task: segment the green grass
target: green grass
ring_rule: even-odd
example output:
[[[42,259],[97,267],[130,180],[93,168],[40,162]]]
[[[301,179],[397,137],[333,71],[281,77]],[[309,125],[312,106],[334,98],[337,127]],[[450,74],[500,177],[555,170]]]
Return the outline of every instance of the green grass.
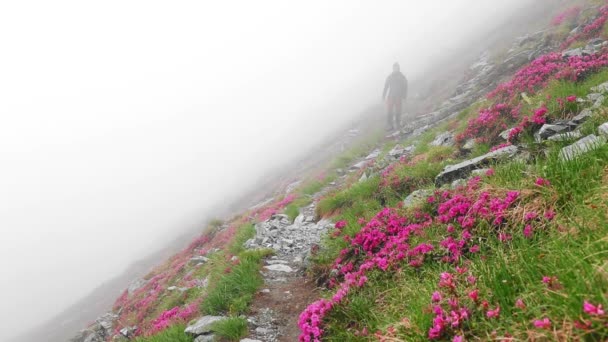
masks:
[[[494,330],[500,333],[507,331],[524,340],[534,319],[546,316],[551,317],[559,330],[561,322],[556,319],[573,321],[580,318],[583,299],[602,304],[608,289],[608,264],[606,260],[608,248],[608,222],[606,218],[608,203],[602,196],[608,188],[608,184],[601,182],[603,171],[608,163],[608,147],[585,155],[578,160],[576,166],[564,164],[562,169],[552,160],[529,166],[517,163],[511,163],[495,167],[496,175],[485,180],[494,186],[502,185],[510,189],[531,188],[530,177],[544,169],[560,195],[571,193],[573,197],[568,200],[569,209],[567,217],[562,217],[545,232],[537,232],[534,239],[528,240],[518,235],[507,245],[490,238],[482,247],[483,258],[471,257],[468,266],[478,278],[477,286],[481,293],[489,294],[488,300],[501,307],[501,320],[490,320],[478,315],[468,325],[475,335],[472,339],[489,340]],[[373,272],[367,285],[351,293],[346,304],[337,305],[326,320],[326,341],[367,341],[367,338],[356,336],[355,332],[365,327],[370,331],[385,331],[390,326],[398,328],[400,338],[409,341],[423,341],[430,326],[432,317],[428,310],[430,295],[437,287],[440,272],[451,270],[451,266],[439,263],[429,265],[418,271],[405,267],[398,273]],[[547,287],[541,281],[544,275],[557,277],[563,289],[559,291],[547,291]],[[588,185],[580,186],[580,178],[573,177],[575,172],[582,172],[589,177]],[[523,299],[528,307],[524,312],[514,307],[516,299]],[[590,336],[589,340],[604,340],[608,335],[602,331]],[[409,319],[410,329],[399,329],[400,323],[405,318]],[[431,240],[440,239],[431,230],[426,237]],[[562,224],[570,229],[567,233],[558,229]],[[601,208],[595,210],[590,201]],[[573,173],[559,174],[571,169]],[[574,189],[578,183],[580,189]]]
[[[145,337],[139,337],[134,340],[136,342],[193,342],[194,338],[184,333],[185,327],[184,325],[175,325],[153,336]]]
[[[255,227],[252,223],[248,223],[238,228],[233,241],[231,243],[228,249],[233,255],[237,255],[245,250],[243,246],[246,241],[254,237],[256,232]]]
[[[246,319],[242,317],[231,317],[226,319],[219,321],[213,324],[212,328],[215,335],[219,337],[223,340],[230,341],[240,341],[240,339],[246,336],[248,332],[248,324]]]
[[[568,143],[546,143],[536,146],[531,141],[532,161],[524,163],[515,161],[494,165],[495,176],[483,178],[483,182],[493,188],[540,191],[542,202],[554,207],[559,215],[546,231],[537,231],[531,240],[523,238],[522,234],[514,234],[514,240],[505,244],[492,237],[482,244],[482,256],[471,256],[467,265],[478,278],[477,286],[490,302],[501,306],[501,318],[497,320],[486,319],[484,315],[477,315],[467,324],[470,339],[489,340],[496,330],[500,335],[509,332],[521,340],[526,340],[533,329],[532,321],[546,316],[552,319],[554,327],[564,340],[573,340],[568,326],[562,326],[562,320],[571,322],[580,319],[583,301],[588,300],[594,303],[604,303],[608,287],[608,195],[606,172],[608,165],[608,145],[589,152],[571,161],[563,161],[558,158],[558,151]],[[425,341],[427,332],[431,326],[432,314],[428,311],[430,295],[436,288],[440,273],[451,270],[452,266],[440,263],[432,263],[417,271],[405,266],[400,272],[389,273],[374,271],[368,274],[369,281],[363,288],[354,290],[350,293],[346,302],[335,306],[326,318],[324,341],[368,341],[369,337],[362,337],[356,332],[365,327],[371,332],[394,327],[400,339],[406,341]],[[344,235],[353,236],[360,230],[358,218],[370,219],[381,207],[378,190],[371,184],[359,183],[324,200],[321,210],[327,213],[338,212],[334,219],[345,219],[349,224],[343,229]],[[327,272],[331,263],[348,244],[341,239],[326,237],[324,247],[315,260],[316,271]],[[442,163],[427,161],[413,167],[398,169],[401,177],[426,177],[430,179],[443,167]],[[608,120],[606,112],[600,111],[583,126],[583,133],[596,133],[597,125]],[[544,275],[557,277],[562,288],[558,291],[549,291],[541,279]],[[591,341],[607,340],[608,332],[604,329],[588,333],[585,339]],[[434,160],[445,160],[450,154],[447,149],[434,151],[429,148],[425,152]],[[553,186],[547,190],[538,188],[533,183],[538,176],[548,179]],[[424,235],[430,241],[439,241],[442,237],[431,230]],[[528,308],[522,311],[514,306],[516,299],[522,299]],[[540,339],[542,332],[537,329],[532,334]],[[403,328],[403,319],[407,319],[409,327]],[[564,95],[574,88],[562,88]],[[548,147],[548,157],[541,150]],[[515,231],[524,227],[514,227]]]
[[[298,205],[293,203],[292,203],[285,208],[284,212],[287,216],[288,215],[290,221],[293,222],[298,215],[300,214],[300,210]]]
[[[356,183],[347,189],[340,191],[328,196],[320,201],[317,207],[317,211],[320,216],[323,216],[335,212],[340,209],[346,208],[354,205],[358,202],[373,198],[378,189],[380,182],[380,177],[374,176],[365,181]]]
[[[263,279],[259,272],[263,258],[271,253],[269,250],[250,250],[239,253],[239,264],[233,265],[227,261],[217,264],[211,275],[211,286],[205,299],[201,305],[201,311],[206,314],[218,315],[225,314],[241,314],[245,313],[255,294],[258,289],[263,283]]]

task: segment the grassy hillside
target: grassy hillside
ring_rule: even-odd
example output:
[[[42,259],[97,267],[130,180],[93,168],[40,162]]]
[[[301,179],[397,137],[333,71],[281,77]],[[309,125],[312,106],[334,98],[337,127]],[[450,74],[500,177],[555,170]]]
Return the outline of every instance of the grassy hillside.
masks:
[[[585,56],[563,57],[561,52],[544,54],[522,69],[509,81],[499,86],[483,100],[452,119],[416,138],[400,142],[404,146],[414,144],[414,153],[365,181],[338,190],[319,202],[318,213],[338,220],[335,230],[329,234],[314,267],[315,275],[327,289],[324,297],[309,306],[300,317],[303,341],[534,340],[570,341],[575,340],[603,341],[608,338],[608,318],[606,314],[608,230],[606,189],[608,185],[608,147],[603,145],[575,158],[564,160],[560,150],[579,138],[572,138],[561,141],[539,141],[533,136],[543,124],[572,119],[585,108],[593,108],[591,118],[577,128],[581,135],[598,134],[598,126],[608,120],[604,99],[586,100],[591,88],[608,80],[608,49],[603,47],[595,53]],[[552,20],[553,29],[546,34],[563,38],[562,50],[583,46],[592,38],[608,39],[608,7],[568,8]],[[514,158],[488,166],[482,173],[457,184],[436,188],[433,182],[444,167],[510,145],[516,145],[525,152]],[[450,131],[457,137],[455,146],[430,146],[430,142],[443,131]],[[419,188],[428,190],[422,201],[406,208],[401,200]],[[503,130],[513,128],[506,140],[498,136]],[[477,143],[473,149],[462,149],[470,139]],[[568,28],[580,25],[582,29],[567,36]]]
[[[217,339],[235,342],[248,335],[247,314],[264,281],[260,274],[262,262],[273,250],[247,250],[242,245],[256,234],[254,225],[282,212],[293,222],[304,206],[314,203],[318,218],[329,218],[336,223],[314,255],[308,272],[322,290],[322,296],[300,314],[301,341],[453,341],[498,340],[565,341],[578,340],[601,341],[608,339],[608,316],[604,310],[608,291],[608,222],[605,217],[608,207],[608,145],[602,143],[574,158],[564,158],[563,148],[590,134],[602,135],[598,127],[608,120],[608,89],[591,89],[608,81],[608,37],[608,7],[597,1],[581,2],[578,6],[566,8],[554,18],[543,18],[549,26],[540,39],[557,50],[541,54],[478,102],[422,132],[388,139],[379,131],[364,137],[288,194],[281,195],[259,208],[252,209],[226,222],[213,222],[198,240],[144,277],[139,288],[124,292],[113,307],[118,317],[113,331],[116,336],[122,328],[135,327],[136,341],[193,341],[184,331],[184,326],[202,315],[220,315],[228,318],[213,327]],[[453,183],[442,184],[436,180],[446,167],[516,145],[517,156],[492,161],[484,168]],[[561,139],[538,139],[538,131],[546,124],[562,124],[576,120],[576,132]],[[410,147],[409,152],[396,159],[386,158],[396,146]],[[563,56],[561,52],[586,47],[592,39],[598,39],[592,50]],[[453,143],[435,143],[437,136],[453,136]],[[590,116],[578,121],[577,116],[587,110]],[[375,148],[379,156],[365,158]]]

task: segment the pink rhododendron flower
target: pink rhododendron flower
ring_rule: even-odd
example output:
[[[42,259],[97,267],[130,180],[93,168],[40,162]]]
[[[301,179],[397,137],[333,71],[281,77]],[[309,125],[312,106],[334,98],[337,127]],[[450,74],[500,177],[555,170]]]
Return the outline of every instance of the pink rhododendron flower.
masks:
[[[468,297],[472,300],[476,302],[479,300],[479,291],[476,289],[470,292],[469,291]]]
[[[536,328],[543,329],[547,329],[547,330],[551,328],[551,322],[546,316],[545,318],[537,320],[536,319],[533,323]]]
[[[526,309],[526,306],[524,302],[521,298],[518,298],[515,303],[515,306],[518,308],[523,310]]]
[[[536,185],[539,186],[549,186],[551,185],[550,181],[540,177],[538,177],[535,182]]]
[[[600,316],[605,314],[605,312],[603,309],[601,304],[595,305],[594,305],[589,302],[585,300],[583,304],[583,311],[588,314],[594,316]]]
[[[524,237],[528,238],[528,239],[532,237],[533,235],[533,229],[531,225],[529,224],[527,224],[524,229],[523,232]]]
[[[459,335],[456,336],[455,335],[452,341],[453,342],[464,342],[464,337],[463,337]]]
[[[489,310],[487,311],[486,316],[489,318],[498,318],[500,314],[500,308],[498,305],[495,309]]]
[[[432,302],[436,303],[441,301],[442,300],[442,296],[441,296],[440,292],[436,291],[432,294],[431,300],[432,298]]]
[[[538,216],[538,214],[534,212],[529,212],[525,214],[524,218],[526,221],[530,221],[536,219]]]
[[[577,96],[576,95],[573,95],[569,96],[565,99],[569,102],[575,102],[577,100]]]
[[[343,229],[347,224],[348,223],[344,220],[342,220],[335,223],[335,228],[338,229]]]

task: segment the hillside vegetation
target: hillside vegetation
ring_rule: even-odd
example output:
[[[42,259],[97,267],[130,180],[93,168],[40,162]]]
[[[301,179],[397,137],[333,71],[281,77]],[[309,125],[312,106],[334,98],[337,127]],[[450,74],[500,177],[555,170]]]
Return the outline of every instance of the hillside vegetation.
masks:
[[[323,218],[335,222],[317,247],[311,243],[306,278],[313,279],[320,290],[299,317],[300,341],[499,341],[604,341],[608,339],[607,295],[608,291],[608,135],[608,40],[608,4],[596,1],[580,2],[578,6],[568,7],[554,17],[544,18],[549,28],[532,38],[543,45],[536,55],[509,76],[508,80],[490,89],[488,95],[441,117],[423,118],[420,125],[389,136],[376,132],[366,135],[317,173],[275,198],[226,222],[212,222],[205,233],[191,245],[124,291],[109,315],[111,330],[100,323],[82,333],[82,339],[95,333],[102,340],[127,336],[140,342],[193,341],[204,336],[217,340],[236,341],[251,335],[250,309],[268,278],[260,270],[270,257],[285,246],[267,248],[261,223],[280,219],[296,226],[307,220],[305,210],[316,210],[316,220]],[[221,317],[209,328],[214,336],[183,332],[187,326],[202,317]],[[485,56],[479,73],[486,75],[507,62],[496,57],[494,70]],[[469,81],[473,94],[487,88]],[[517,45],[524,48],[528,42],[523,38]]]

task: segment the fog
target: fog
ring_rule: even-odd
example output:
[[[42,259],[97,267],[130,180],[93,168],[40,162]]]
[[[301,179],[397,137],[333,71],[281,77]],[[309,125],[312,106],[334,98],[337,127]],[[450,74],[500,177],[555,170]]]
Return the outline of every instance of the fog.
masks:
[[[226,206],[261,176],[306,152],[335,129],[346,126],[364,107],[379,102],[384,80],[396,60],[409,79],[419,78],[435,59],[449,52],[480,30],[490,30],[499,19],[533,0],[488,1],[465,0],[389,1],[118,1],[5,1],[0,4],[0,259],[2,269],[0,341],[42,323],[139,258],[156,249],[204,218],[215,216],[211,208]]]

